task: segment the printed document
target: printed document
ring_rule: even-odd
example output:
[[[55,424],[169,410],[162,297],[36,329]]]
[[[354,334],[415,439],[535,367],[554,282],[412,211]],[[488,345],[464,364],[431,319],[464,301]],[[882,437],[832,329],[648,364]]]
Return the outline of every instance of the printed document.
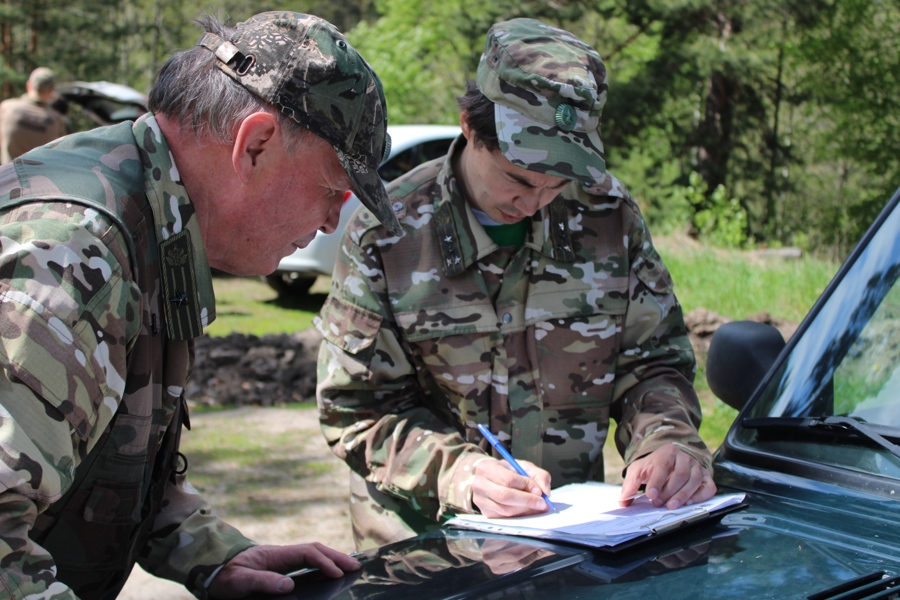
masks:
[[[721,494],[704,502],[672,510],[654,507],[646,496],[638,496],[628,507],[620,507],[618,501],[622,486],[591,482],[580,484],[570,484],[554,490],[550,496],[557,508],[557,512],[548,512],[533,516],[509,518],[488,518],[481,515],[458,515],[447,522],[448,527],[477,530],[487,532],[570,542],[598,548],[618,545],[636,538],[659,534],[702,520],[739,504],[744,500],[744,494]]]

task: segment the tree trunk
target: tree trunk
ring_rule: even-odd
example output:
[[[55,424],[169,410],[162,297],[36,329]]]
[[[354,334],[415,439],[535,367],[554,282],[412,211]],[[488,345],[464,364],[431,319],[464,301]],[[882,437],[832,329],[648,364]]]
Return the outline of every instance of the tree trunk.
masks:
[[[735,99],[740,87],[739,82],[723,73],[717,72],[710,75],[705,104],[704,118],[698,128],[698,158],[697,170],[702,176],[711,194],[719,184],[725,185],[732,148],[732,140]]]

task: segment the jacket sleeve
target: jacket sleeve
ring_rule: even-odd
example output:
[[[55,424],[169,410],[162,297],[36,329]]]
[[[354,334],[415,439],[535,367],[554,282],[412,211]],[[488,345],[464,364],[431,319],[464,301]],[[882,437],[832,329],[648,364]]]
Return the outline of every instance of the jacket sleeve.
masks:
[[[666,444],[673,443],[696,459],[708,470],[712,471],[712,457],[697,432],[702,421],[699,401],[692,385],[696,369],[695,356],[688,337],[681,307],[675,295],[671,276],[653,245],[645,223],[633,203],[628,241],[631,270],[629,278],[629,304],[623,330],[623,342],[617,365],[616,383],[611,414],[617,421],[616,444],[627,465]]]
[[[118,262],[97,237],[65,220],[17,221],[15,208],[0,231],[0,272],[4,273],[0,283],[0,366],[3,370],[0,421],[0,532],[0,562],[3,566],[2,584],[13,599],[44,593],[66,597],[72,592],[55,579],[56,567],[51,556],[27,537],[38,515],[65,493],[73,482],[76,467],[93,447],[113,415],[124,392],[125,342],[137,333],[137,324],[133,319],[117,318],[135,302]]]
[[[44,549],[30,540],[28,534],[38,514],[63,494],[72,481],[73,470],[57,470],[44,458],[53,454],[62,465],[71,456],[65,449],[72,446],[70,431],[65,421],[50,419],[34,419],[15,409],[25,420],[34,422],[39,429],[21,426],[16,418],[0,404],[0,545],[0,561],[4,566],[0,575],[0,596],[13,599],[26,598],[36,595],[57,600],[76,598],[72,591],[54,578],[54,560]],[[139,563],[150,573],[182,583],[198,598],[207,598],[206,588],[220,566],[253,544],[236,530],[217,518],[202,497],[181,477],[176,484],[167,481],[163,502],[164,509],[154,522],[152,538],[140,554]],[[43,402],[24,385],[12,383],[0,370],[0,394],[5,404],[40,406]]]
[[[175,484],[167,481],[163,502],[163,509],[155,520],[151,537],[140,554],[139,563],[148,573],[184,584],[189,591],[199,598],[204,599],[208,597],[207,588],[222,566],[236,555],[255,544],[244,536],[236,529],[219,519],[208,504],[191,485],[181,475]]]
[[[417,512],[437,521],[450,512],[478,512],[473,505],[471,488],[475,464],[490,457],[475,444],[467,442],[457,429],[440,418],[430,406],[430,398],[416,376],[415,368],[408,357],[384,291],[384,278],[376,245],[360,246],[347,235],[344,240],[333,275],[331,292],[316,322],[324,340],[319,351],[317,396],[324,435],[334,453],[348,464],[353,471],[378,486],[379,490],[409,502]]]
[[[29,597],[74,598],[73,592],[55,578],[56,569],[53,557],[28,537],[39,515],[71,488],[77,467],[94,447],[116,413],[125,392],[129,348],[140,327],[140,294],[122,272],[122,267],[100,239],[88,230],[65,221],[43,220],[40,224],[20,223],[11,218],[0,230],[0,301],[0,500],[0,596],[16,599]],[[164,575],[188,584],[189,570],[196,565],[222,561],[251,544],[215,520],[201,501],[178,501],[187,490],[175,485],[166,493],[162,513],[155,523],[154,546],[168,549],[168,556],[150,552],[151,567],[167,560],[179,568],[159,569]],[[89,536],[80,536],[72,543],[89,543]]]
[[[64,489],[71,483],[74,470],[66,467],[65,456],[73,454],[70,429],[65,421],[41,418],[37,413],[29,415],[23,410],[21,419],[16,419],[7,407],[40,406],[41,402],[25,385],[11,383],[4,370],[0,375],[0,476],[0,563],[4,567],[0,571],[0,596],[17,600],[34,596],[63,600],[77,598],[69,588],[55,579],[55,566],[52,558],[43,548],[30,541],[29,533],[38,514],[61,495]],[[22,427],[20,420],[33,421],[41,432],[35,435],[29,435],[31,428]],[[52,455],[58,456],[57,463],[63,468],[54,468]]]

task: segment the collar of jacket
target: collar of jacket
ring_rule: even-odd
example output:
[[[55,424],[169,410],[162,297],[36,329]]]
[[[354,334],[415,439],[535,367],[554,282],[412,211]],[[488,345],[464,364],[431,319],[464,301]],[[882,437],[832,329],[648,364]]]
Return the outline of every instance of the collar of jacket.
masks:
[[[442,267],[445,275],[452,276],[462,273],[478,260],[499,248],[490,238],[471,210],[465,193],[458,184],[452,168],[454,154],[462,150],[466,142],[465,138],[461,136],[453,142],[436,181],[439,193],[435,196],[434,205],[435,226],[442,255]],[[524,245],[557,261],[575,262],[575,255],[568,221],[570,208],[566,204],[571,188],[577,188],[580,184],[573,182],[552,202],[531,219],[532,226]]]
[[[215,302],[211,271],[193,205],[183,184],[166,141],[154,116],[149,112],[134,122],[132,130],[137,144],[141,149],[147,199],[153,211],[157,237],[159,243],[161,283],[168,335],[171,340],[186,340],[198,337],[215,318]]]

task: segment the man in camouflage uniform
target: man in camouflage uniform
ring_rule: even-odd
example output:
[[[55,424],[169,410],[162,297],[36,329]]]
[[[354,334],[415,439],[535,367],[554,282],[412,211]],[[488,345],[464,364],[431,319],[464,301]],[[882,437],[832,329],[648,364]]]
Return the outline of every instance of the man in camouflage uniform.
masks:
[[[383,230],[366,210],[359,211],[347,230],[329,295],[317,324],[326,339],[320,349],[318,399],[324,435],[336,454],[351,466],[351,514],[358,547],[390,542],[435,527],[457,512],[514,517],[548,510],[540,494],[565,483],[604,479],[602,451],[611,417],[618,422],[615,441],[628,466],[621,496],[624,505],[641,486],[658,506],[676,507],[714,495],[710,454],[698,435],[701,410],[691,384],[696,366],[670,276],[653,246],[643,218],[624,186],[606,170],[599,121],[607,93],[606,70],[597,52],[569,33],[532,20],[519,19],[497,24],[489,31],[476,82],[460,100],[462,134],[445,157],[421,166],[387,187],[406,236],[401,238]],[[531,478],[517,475],[488,445],[476,428],[485,423],[521,462]]]
[[[0,103],[0,164],[5,164],[28,151],[65,135],[66,129],[64,117],[51,106],[55,95],[55,77],[53,71],[45,67],[38,67],[32,71],[26,83],[26,93],[18,98],[10,98]]]
[[[283,593],[293,588],[293,580],[280,574],[304,565],[316,566],[332,578],[359,567],[354,559],[316,543],[280,547],[258,546],[218,519],[184,479],[186,459],[176,452],[182,422],[187,424],[183,394],[195,339],[216,316],[210,267],[242,275],[271,273],[283,257],[308,243],[319,230],[335,230],[345,189],[351,188],[394,232],[400,232],[376,169],[387,147],[384,95],[377,76],[334,27],[317,17],[293,13],[262,13],[230,29],[209,18],[198,46],[169,59],[150,95],[151,112],[137,120],[68,137],[30,152],[0,170],[0,493],[0,598],[115,598],[136,561],[151,573],[183,583],[199,598],[242,597],[250,592]]]

